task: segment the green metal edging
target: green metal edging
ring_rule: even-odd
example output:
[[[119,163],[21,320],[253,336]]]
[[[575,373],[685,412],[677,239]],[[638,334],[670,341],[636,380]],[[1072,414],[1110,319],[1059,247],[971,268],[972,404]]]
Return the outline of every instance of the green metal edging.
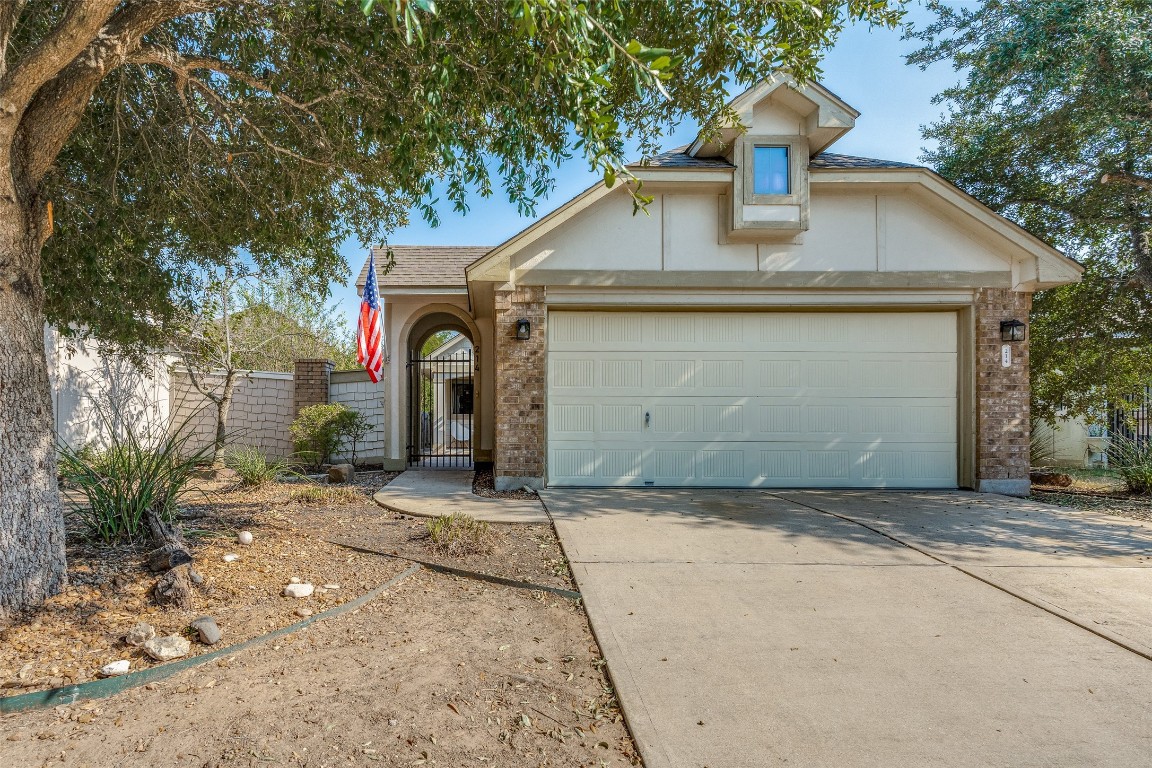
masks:
[[[407,561],[434,571],[465,578],[487,582],[509,587],[547,592],[573,600],[582,600],[582,595],[578,592],[561,588],[521,581],[499,576],[481,573],[408,557],[402,555],[385,552],[334,540],[326,540],[330,543],[358,552]]]
[[[360,597],[267,634],[205,654],[163,664],[120,676],[105,678],[69,686],[0,698],[0,714],[6,714],[73,704],[79,701],[108,697],[132,688],[169,677],[179,672],[221,657],[254,647],[304,628],[319,620],[332,617],[360,607],[420,570],[420,564],[414,564],[405,571]]]

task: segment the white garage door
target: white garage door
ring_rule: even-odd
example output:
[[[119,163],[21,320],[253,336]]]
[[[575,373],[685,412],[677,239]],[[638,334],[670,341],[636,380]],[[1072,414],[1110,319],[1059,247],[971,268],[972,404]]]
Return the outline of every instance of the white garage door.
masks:
[[[548,324],[548,482],[553,485],[586,486],[622,485],[752,487],[956,487],[957,470],[957,330],[955,313],[845,313],[551,312]]]

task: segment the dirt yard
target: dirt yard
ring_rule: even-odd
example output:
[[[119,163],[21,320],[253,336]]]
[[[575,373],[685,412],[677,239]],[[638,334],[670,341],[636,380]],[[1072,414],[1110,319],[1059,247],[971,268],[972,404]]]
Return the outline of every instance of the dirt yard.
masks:
[[[1055,470],[1068,473],[1072,480],[1072,485],[1068,487],[1049,486],[1041,484],[1033,484],[1032,498],[1040,502],[1134,519],[1152,521],[1152,497],[1129,494],[1124,483],[1117,473],[1104,470]]]
[[[323,620],[275,642],[233,654],[159,682],[106,699],[0,717],[0,767],[51,766],[337,766],[350,765],[619,766],[639,764],[580,604],[555,595],[420,571],[361,609]],[[81,546],[71,549],[73,586],[41,613],[0,631],[0,676],[6,696],[89,678],[107,661],[130,657],[134,670],[154,664],[119,639],[138,619],[154,624],[160,633],[185,633],[189,619],[207,612],[215,617],[226,635],[219,646],[192,645],[198,654],[298,621],[297,607],[320,611],[359,596],[407,568],[408,562],[348,551],[325,540],[359,541],[375,549],[535,583],[575,589],[549,526],[493,526],[497,541],[493,553],[445,561],[428,548],[425,521],[393,515],[371,503],[369,490],[389,478],[366,478],[358,497],[340,505],[291,502],[294,484],[281,483],[262,490],[226,492],[189,511],[200,515],[185,524],[197,527],[197,567],[205,575],[196,612],[188,614],[149,607],[146,591],[153,578],[139,567],[140,552],[119,549],[111,557]],[[304,600],[279,596],[291,576],[340,587]],[[234,539],[237,530],[252,530],[255,543],[241,548]],[[226,553],[240,554],[239,561],[223,563]]]

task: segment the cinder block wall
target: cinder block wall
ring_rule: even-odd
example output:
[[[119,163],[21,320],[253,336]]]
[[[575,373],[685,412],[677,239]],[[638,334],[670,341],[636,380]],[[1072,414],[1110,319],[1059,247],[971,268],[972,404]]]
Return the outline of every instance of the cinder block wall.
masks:
[[[236,380],[227,428],[229,447],[248,446],[257,448],[272,457],[288,457],[294,452],[289,428],[292,418],[293,376],[286,373],[252,372]],[[169,407],[174,427],[187,424],[192,434],[191,444],[197,449],[211,444],[215,437],[216,421],[216,407],[193,386],[186,371],[175,369],[171,376]],[[223,375],[209,375],[201,381],[218,392],[223,383]]]
[[[1012,363],[1008,368],[1002,366],[1001,353],[1000,321],[1014,319],[1028,322],[1032,298],[1031,293],[1020,293],[1005,289],[981,289],[977,294],[975,308],[976,423],[977,427],[976,468],[977,490],[1026,496],[1030,491],[1030,404],[1029,341],[1011,343]]]
[[[330,374],[328,398],[330,402],[343,404],[364,414],[373,424],[373,428],[365,440],[359,443],[357,449],[357,462],[379,462],[386,456],[385,408],[383,396],[384,376],[379,383],[372,383],[366,371],[356,371],[335,371]],[[334,455],[334,459],[351,460],[351,450]]]
[[[541,287],[518,287],[512,290],[495,292],[495,342],[496,364],[495,389],[495,484],[499,491],[527,485],[536,488],[542,487],[545,465],[545,346],[546,322],[545,289]],[[531,322],[531,338],[527,340],[516,339],[516,323],[521,317]]]

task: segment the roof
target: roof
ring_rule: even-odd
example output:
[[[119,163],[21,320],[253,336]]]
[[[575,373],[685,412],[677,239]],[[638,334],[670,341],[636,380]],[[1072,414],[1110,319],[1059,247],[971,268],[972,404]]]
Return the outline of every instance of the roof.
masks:
[[[861,157],[824,152],[818,155],[810,161],[809,168],[845,169],[870,169],[903,168],[912,169],[926,167],[919,165],[896,161]]]
[[[688,145],[659,154],[630,165],[631,168],[641,167],[646,168],[716,168],[733,169],[733,165],[722,158],[709,158],[687,155]],[[860,157],[824,152],[811,159],[809,168],[846,169],[920,168],[924,166],[895,161]]]
[[[491,246],[437,246],[395,245],[389,247],[396,259],[393,268],[386,274],[382,274],[381,263],[386,262],[388,247],[372,247],[372,254],[377,260],[378,283],[381,288],[392,287],[462,287],[466,285],[465,268],[491,250]],[[358,289],[362,289],[367,279],[368,260],[365,261],[356,282]]]
[[[711,158],[697,157],[687,154],[688,145],[674,149],[642,160],[638,163],[632,163],[628,167],[677,168],[735,168],[732,164],[721,158]]]

